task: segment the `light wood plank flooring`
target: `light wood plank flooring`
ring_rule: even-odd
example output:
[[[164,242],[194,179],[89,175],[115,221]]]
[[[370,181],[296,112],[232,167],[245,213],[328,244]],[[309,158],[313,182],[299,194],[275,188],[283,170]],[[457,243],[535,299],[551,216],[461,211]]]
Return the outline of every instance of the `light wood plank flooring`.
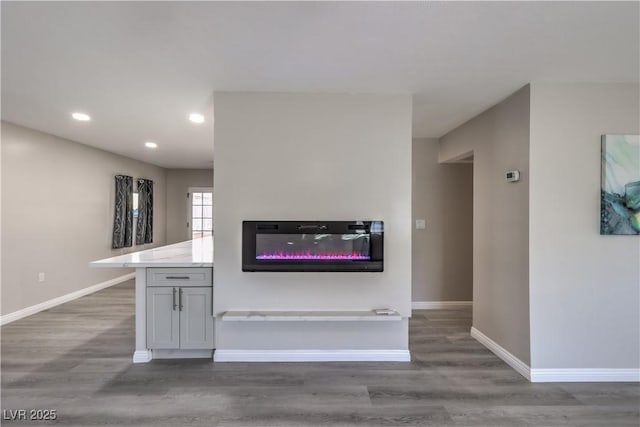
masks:
[[[448,425],[471,426],[640,426],[640,385],[628,383],[531,384],[469,336],[471,310],[440,310],[416,311],[410,322],[411,363],[213,363],[201,360],[161,361],[132,365],[131,360],[134,343],[134,319],[133,282],[128,282],[1,327],[2,410],[57,409],[58,419],[54,422],[2,421],[3,425],[25,425],[219,426],[431,426]]]

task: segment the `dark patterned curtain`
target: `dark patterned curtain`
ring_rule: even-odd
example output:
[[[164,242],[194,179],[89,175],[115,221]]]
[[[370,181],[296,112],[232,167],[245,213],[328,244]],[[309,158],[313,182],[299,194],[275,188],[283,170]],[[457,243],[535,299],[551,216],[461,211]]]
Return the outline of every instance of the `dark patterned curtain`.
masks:
[[[112,248],[132,247],[133,205],[133,179],[131,176],[115,175],[115,205],[112,244]]]
[[[152,243],[153,239],[153,181],[145,179],[137,179],[138,199],[138,216],[136,226],[136,244],[141,244]]]

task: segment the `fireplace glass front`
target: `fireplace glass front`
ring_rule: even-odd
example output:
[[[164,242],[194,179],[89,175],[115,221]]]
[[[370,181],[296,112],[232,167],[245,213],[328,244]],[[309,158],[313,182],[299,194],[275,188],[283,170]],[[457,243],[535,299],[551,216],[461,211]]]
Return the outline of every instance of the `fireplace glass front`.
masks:
[[[243,271],[382,271],[382,255],[383,221],[329,221],[325,222],[293,221],[266,222],[256,221],[244,221],[243,226]]]

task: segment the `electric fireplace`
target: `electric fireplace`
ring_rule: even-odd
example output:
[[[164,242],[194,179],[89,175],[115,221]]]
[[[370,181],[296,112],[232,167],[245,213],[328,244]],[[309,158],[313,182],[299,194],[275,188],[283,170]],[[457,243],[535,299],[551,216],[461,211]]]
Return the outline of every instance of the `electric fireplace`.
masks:
[[[251,272],[260,271],[272,271],[291,272],[295,271],[316,272],[383,272],[383,221],[243,221],[242,262],[242,270]]]

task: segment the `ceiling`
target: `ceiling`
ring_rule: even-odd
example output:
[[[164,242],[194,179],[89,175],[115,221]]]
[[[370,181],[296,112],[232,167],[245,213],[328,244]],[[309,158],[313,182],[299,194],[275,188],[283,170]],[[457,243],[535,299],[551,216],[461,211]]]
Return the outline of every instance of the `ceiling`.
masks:
[[[413,93],[413,137],[439,137],[530,82],[637,82],[639,78],[639,2],[158,2],[1,2],[2,26],[2,119],[164,167],[179,168],[211,168],[213,156],[213,91],[249,91]],[[88,112],[93,120],[82,124],[69,118],[72,111]],[[202,125],[191,124],[186,117],[191,112],[202,112],[208,120]],[[158,142],[157,150],[144,149],[145,140]]]

